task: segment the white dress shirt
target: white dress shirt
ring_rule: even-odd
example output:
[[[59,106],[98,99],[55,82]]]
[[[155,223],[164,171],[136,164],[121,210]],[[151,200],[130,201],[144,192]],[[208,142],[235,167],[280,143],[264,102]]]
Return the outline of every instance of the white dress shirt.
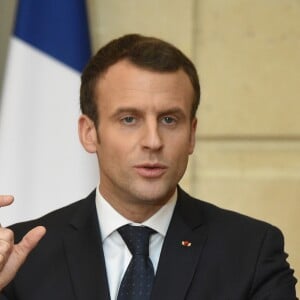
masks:
[[[99,222],[106,267],[106,271],[107,275],[111,300],[116,300],[120,284],[124,274],[128,266],[132,256],[125,243],[117,230],[120,227],[127,224],[131,224],[139,226],[147,226],[158,232],[150,236],[149,255],[155,271],[156,272],[163,243],[175,206],[177,198],[177,190],[168,202],[157,212],[150,218],[141,224],[137,224],[125,218],[114,209],[103,197],[100,193],[98,186],[96,193],[96,205]]]

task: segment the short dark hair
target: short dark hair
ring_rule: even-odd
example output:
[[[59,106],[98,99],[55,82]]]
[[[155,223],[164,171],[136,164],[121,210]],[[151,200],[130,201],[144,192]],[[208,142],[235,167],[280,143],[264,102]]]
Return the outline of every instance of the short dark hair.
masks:
[[[152,37],[148,37],[136,34],[129,34],[113,40],[100,49],[90,60],[84,70],[81,77],[80,100],[80,106],[82,113],[86,115],[97,125],[98,121],[97,104],[95,98],[95,85],[102,74],[111,66],[123,59],[126,59],[137,66],[154,71],[163,72],[174,72],[181,69],[187,74],[192,84],[194,91],[194,96],[191,113],[194,118],[200,101],[200,87],[198,75],[195,66],[188,57],[184,55],[181,51],[171,44],[160,39]]]

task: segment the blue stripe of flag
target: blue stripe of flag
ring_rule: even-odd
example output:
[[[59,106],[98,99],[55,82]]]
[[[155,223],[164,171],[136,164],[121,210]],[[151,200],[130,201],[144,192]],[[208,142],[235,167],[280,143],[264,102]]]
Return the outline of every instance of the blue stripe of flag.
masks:
[[[19,38],[80,72],[82,71],[91,54],[86,7],[84,0],[19,0],[18,8],[16,18],[15,35]]]

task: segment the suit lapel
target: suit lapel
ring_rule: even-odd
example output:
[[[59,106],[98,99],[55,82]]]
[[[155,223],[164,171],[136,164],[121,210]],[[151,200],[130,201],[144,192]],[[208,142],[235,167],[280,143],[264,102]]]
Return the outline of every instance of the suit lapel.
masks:
[[[198,205],[186,194],[179,188],[178,199],[170,225],[165,239],[160,258],[152,294],[152,299],[162,299],[167,300],[180,299],[184,299],[191,282],[199,261],[207,236],[207,226],[204,225],[202,215]]]
[[[70,224],[64,239],[64,243],[67,260],[75,293],[78,300],[86,300],[101,299],[106,300],[110,299],[103,252],[102,247],[99,227],[95,205],[95,193],[92,193],[89,197],[88,201],[78,211],[74,216]]]

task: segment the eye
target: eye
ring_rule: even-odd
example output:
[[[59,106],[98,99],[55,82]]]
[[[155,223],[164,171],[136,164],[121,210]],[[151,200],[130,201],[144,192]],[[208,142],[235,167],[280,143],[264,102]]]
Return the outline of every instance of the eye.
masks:
[[[176,121],[177,120],[173,117],[169,116],[166,116],[162,118],[162,122],[165,124],[170,125],[174,124]]]
[[[124,117],[120,120],[125,124],[134,124],[136,122],[136,118],[132,116],[127,116],[125,117]]]

